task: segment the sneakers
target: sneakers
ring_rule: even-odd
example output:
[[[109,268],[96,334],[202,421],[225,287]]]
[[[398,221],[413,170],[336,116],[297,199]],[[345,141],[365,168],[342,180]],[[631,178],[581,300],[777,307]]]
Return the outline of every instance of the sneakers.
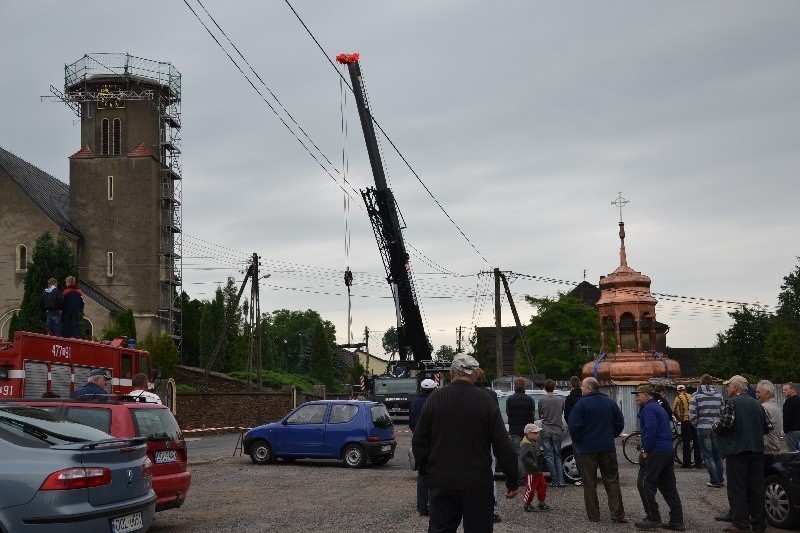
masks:
[[[567,486],[566,483],[560,483],[556,486],[561,487],[565,487]]]
[[[544,502],[540,502],[538,505],[538,510],[541,511],[550,511],[551,509],[551,507],[547,504]]]
[[[529,512],[536,512],[537,510],[535,507],[530,504],[525,504],[524,507],[524,511]]]
[[[678,531],[685,531],[686,529],[683,523],[664,523],[660,526],[664,529]]]
[[[644,520],[634,523],[634,525],[637,529],[646,530],[654,529],[658,529],[662,527],[662,523],[660,521],[650,520],[649,518],[645,518]]]
[[[556,482],[551,482],[550,485],[552,487],[558,487],[558,483]]]
[[[579,480],[574,483],[575,486],[583,486],[583,484],[581,480]]]

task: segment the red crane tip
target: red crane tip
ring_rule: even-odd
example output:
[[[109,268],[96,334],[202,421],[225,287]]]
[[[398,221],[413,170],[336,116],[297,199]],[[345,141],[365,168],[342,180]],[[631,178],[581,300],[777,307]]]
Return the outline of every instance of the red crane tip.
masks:
[[[340,54],[335,57],[336,61],[340,63],[345,64],[355,63],[359,61],[359,53],[358,52],[350,54]]]

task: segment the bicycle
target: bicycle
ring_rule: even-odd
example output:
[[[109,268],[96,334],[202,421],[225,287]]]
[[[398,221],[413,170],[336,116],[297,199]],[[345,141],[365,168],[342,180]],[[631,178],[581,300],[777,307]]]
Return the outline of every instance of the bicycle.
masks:
[[[639,455],[642,451],[641,438],[641,431],[634,431],[623,439],[623,454],[628,461],[633,464],[639,464]],[[676,423],[672,420],[672,434],[674,461],[679,465],[683,465],[682,458],[682,438]],[[694,454],[694,447],[697,443],[693,443],[691,451],[693,457]]]

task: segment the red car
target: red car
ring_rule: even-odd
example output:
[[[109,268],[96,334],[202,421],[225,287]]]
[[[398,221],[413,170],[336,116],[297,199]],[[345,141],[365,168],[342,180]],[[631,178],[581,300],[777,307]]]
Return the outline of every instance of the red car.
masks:
[[[95,399],[87,400],[57,399],[32,399],[6,400],[10,403],[17,403],[42,408],[75,421],[95,428],[119,438],[142,437],[147,438],[147,454],[152,462],[153,488],[157,496],[156,512],[180,507],[184,502],[191,483],[191,474],[187,469],[187,448],[179,427],[171,411],[164,405],[122,399],[118,400]]]

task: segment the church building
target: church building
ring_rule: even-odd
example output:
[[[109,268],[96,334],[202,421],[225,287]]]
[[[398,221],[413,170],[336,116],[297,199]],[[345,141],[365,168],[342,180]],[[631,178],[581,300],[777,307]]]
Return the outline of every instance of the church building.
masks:
[[[77,284],[84,294],[86,327],[97,338],[101,329],[112,324],[118,311],[132,308],[139,337],[166,332],[180,338],[181,234],[181,194],[180,127],[181,75],[170,63],[148,60],[125,54],[90,54],[65,67],[64,92],[53,92],[80,117],[80,143],[69,159],[69,185],[0,147],[0,251],[0,338],[7,338],[10,318],[22,302],[24,277],[37,238],[48,230],[56,240],[63,235],[72,245],[78,260]]]

